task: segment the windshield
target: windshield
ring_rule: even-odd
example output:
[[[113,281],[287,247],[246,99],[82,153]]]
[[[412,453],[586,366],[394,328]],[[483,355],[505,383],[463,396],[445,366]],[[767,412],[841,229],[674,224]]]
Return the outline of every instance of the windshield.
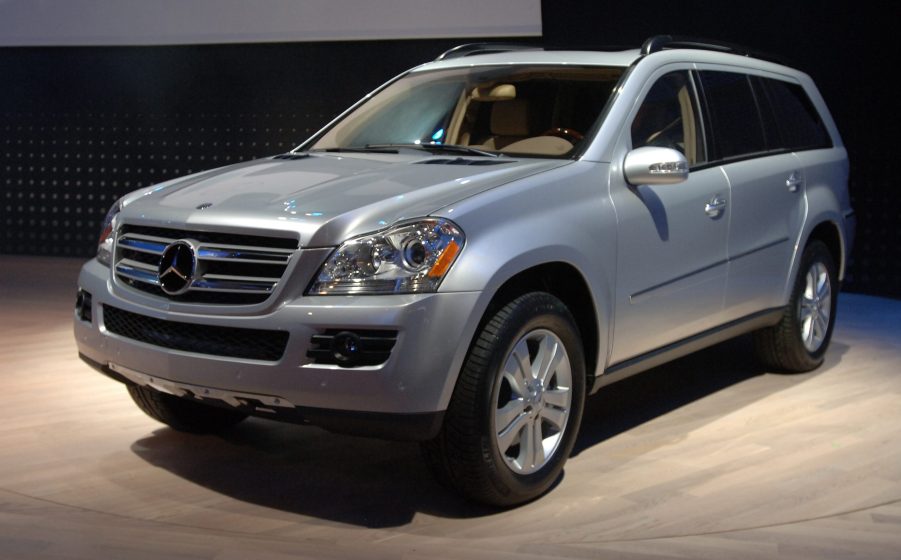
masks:
[[[520,65],[460,68],[445,70],[412,72],[385,88],[322,134],[309,149],[314,150],[381,150],[408,147],[436,151],[453,149],[474,155],[510,154],[540,157],[567,157],[579,147],[602,111],[624,69],[611,67],[588,67]]]

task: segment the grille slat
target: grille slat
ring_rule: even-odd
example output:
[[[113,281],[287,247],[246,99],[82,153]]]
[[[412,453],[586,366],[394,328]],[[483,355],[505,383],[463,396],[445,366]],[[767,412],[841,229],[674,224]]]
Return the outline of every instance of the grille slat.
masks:
[[[234,276],[214,274],[205,274],[204,277],[209,280],[233,281],[238,282],[256,283],[265,284],[263,283],[275,284],[280,278],[255,277],[243,276]]]
[[[148,253],[161,254],[171,241],[161,241],[153,239],[148,239],[135,236],[124,236],[119,239],[118,243],[122,246],[134,251],[138,251]]]
[[[157,266],[153,265],[153,264],[141,261],[129,259],[130,258],[123,258],[119,260],[119,266],[125,267],[139,269],[143,271],[157,272]]]
[[[291,258],[298,248],[298,242],[296,238],[185,230],[131,225],[126,224],[119,231],[116,243],[116,274],[120,281],[134,288],[161,298],[190,303],[241,304],[261,303],[270,296],[281,279]],[[179,240],[189,240],[195,251],[196,265],[194,279],[190,287],[185,293],[173,296],[165,293],[160,287],[158,276],[159,265],[166,247]]]
[[[290,333],[282,331],[214,326],[187,323],[158,319],[130,312],[105,304],[103,304],[103,322],[107,331],[137,341],[174,350],[222,356],[268,361],[278,361],[284,353]]]
[[[130,261],[122,260],[117,266],[117,274],[121,277],[133,281],[145,283],[154,286],[158,286],[158,276],[155,268],[149,270],[141,266],[132,266],[132,263],[140,265],[142,263],[134,263],[134,261]]]
[[[215,245],[217,246],[202,244],[198,252],[198,257],[207,260],[218,260],[248,262],[260,262],[270,264],[274,262],[287,262],[293,252],[289,250],[264,250],[254,247]]]
[[[225,280],[205,279],[195,283],[193,289],[202,291],[225,292],[264,293],[269,294],[277,283],[273,282],[245,281]]]

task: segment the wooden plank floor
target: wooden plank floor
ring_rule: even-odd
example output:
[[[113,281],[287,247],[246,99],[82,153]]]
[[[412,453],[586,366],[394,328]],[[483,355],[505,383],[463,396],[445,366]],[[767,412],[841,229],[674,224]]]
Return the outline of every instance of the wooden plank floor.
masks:
[[[333,435],[318,429],[251,419],[226,436],[192,436],[171,431],[141,414],[121,387],[78,361],[70,325],[78,261],[0,255],[0,559],[103,559],[478,558],[730,559],[735,558],[901,558],[901,302],[843,293],[835,338],[824,368],[805,375],[775,375],[756,367],[745,339],[735,340],[607,388],[590,400],[577,447],[558,486],[541,500],[503,513],[471,506],[434,484],[413,445]]]

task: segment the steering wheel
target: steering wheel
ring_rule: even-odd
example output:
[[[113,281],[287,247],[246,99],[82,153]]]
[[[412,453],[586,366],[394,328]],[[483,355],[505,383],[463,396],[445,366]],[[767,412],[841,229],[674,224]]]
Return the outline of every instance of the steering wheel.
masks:
[[[553,127],[543,132],[540,136],[555,136],[569,141],[574,144],[584,138],[584,135],[576,130],[563,127]]]
[[[645,145],[664,147],[674,147],[677,142],[682,141],[682,128],[681,130],[682,117],[680,116],[661,129],[651,134],[645,141]]]

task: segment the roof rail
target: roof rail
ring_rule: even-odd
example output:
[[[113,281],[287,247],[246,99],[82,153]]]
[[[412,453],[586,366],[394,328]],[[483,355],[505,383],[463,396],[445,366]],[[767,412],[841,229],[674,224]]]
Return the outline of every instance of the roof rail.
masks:
[[[765,60],[782,64],[787,64],[786,60],[778,56],[761,52],[737,44],[701,38],[673,35],[658,35],[649,38],[642,44],[641,55],[647,55],[664,50],[673,49],[687,49],[708,50],[733,54]]]
[[[460,58],[477,54],[485,54],[515,51],[543,50],[542,45],[532,44],[500,43],[491,43],[484,42],[480,43],[472,43],[459,45],[444,52],[435,59],[437,61],[456,58]]]

